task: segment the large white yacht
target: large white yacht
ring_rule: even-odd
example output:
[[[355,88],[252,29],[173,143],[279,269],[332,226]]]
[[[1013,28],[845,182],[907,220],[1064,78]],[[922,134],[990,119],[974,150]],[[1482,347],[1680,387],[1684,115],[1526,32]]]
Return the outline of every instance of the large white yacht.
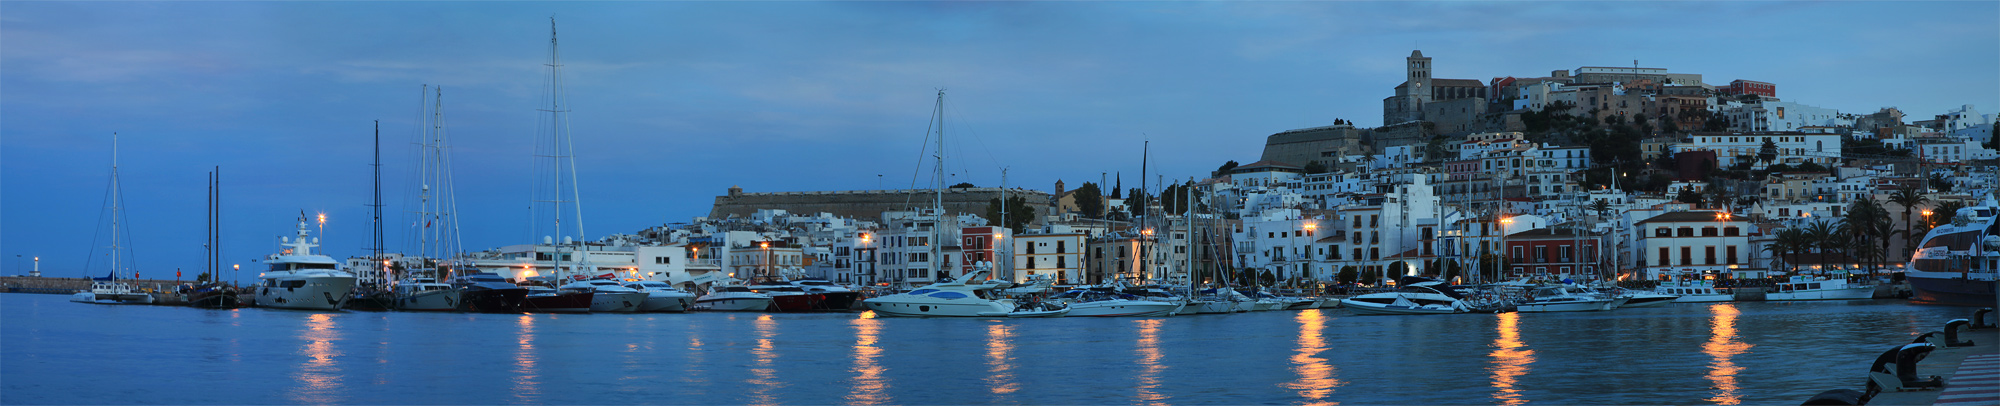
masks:
[[[1629,298],[1614,297],[1579,286],[1566,284],[1564,285],[1544,285],[1532,289],[1526,299],[1516,305],[1516,311],[1525,313],[1535,312],[1603,311],[1615,309],[1624,304]]]
[[[1663,283],[1655,288],[1653,293],[1676,296],[1674,303],[1702,303],[1734,301],[1734,293],[1717,288],[1705,281],[1687,281]]]
[[[865,307],[882,315],[928,317],[1006,317],[1017,308],[1013,299],[999,299],[994,291],[1002,286],[993,284],[968,284],[964,281],[980,281],[984,275],[991,272],[991,262],[981,262],[974,270],[958,279],[935,283],[904,293],[888,295],[864,300]]]
[[[292,241],[281,238],[282,245],[290,247],[278,253],[267,256],[265,261],[269,266],[268,270],[259,276],[261,282],[256,288],[256,304],[261,307],[318,310],[338,310],[350,298],[349,293],[355,286],[356,278],[353,274],[338,270],[338,262],[329,256],[313,253],[312,248],[318,246],[316,239],[309,241],[309,231],[306,219],[302,216],[298,224],[297,235]]]
[[[1050,298],[1066,304],[1069,310],[1066,317],[1115,317],[1130,316],[1137,317],[1172,316],[1184,307],[1183,303],[1158,300],[1150,300],[1128,295],[1113,288],[1100,286],[1086,289],[1075,289]]]
[[[442,283],[428,276],[419,276],[404,279],[394,287],[394,300],[393,305],[396,310],[413,311],[457,311],[463,298],[463,290],[450,284]]]
[[[1915,295],[1914,301],[1936,304],[1989,307],[1996,303],[1996,294],[2000,294],[2000,220],[2000,203],[1989,194],[1980,204],[1956,210],[1948,223],[1938,225],[1925,235],[1919,245],[1920,249],[1914,253],[1905,274]]]
[[[561,287],[565,290],[589,290],[594,294],[590,307],[590,312],[636,312],[647,299],[647,294],[621,285],[616,281],[604,279],[595,279],[591,280],[572,282]]]
[[[771,305],[773,300],[771,296],[753,291],[745,286],[732,283],[711,287],[709,292],[697,298],[695,302],[698,307],[716,311],[766,311]]]

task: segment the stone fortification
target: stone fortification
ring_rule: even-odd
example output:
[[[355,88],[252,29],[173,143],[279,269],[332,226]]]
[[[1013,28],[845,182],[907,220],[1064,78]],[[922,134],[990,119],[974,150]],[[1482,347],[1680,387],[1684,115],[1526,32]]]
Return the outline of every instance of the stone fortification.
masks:
[[[748,217],[759,209],[781,209],[793,214],[831,213],[840,216],[875,221],[879,221],[884,212],[931,208],[935,194],[930,189],[904,190],[869,190],[745,193],[739,188],[731,188],[727,195],[716,197],[709,219],[721,219],[731,216]],[[945,209],[951,214],[968,213],[984,217],[989,203],[1002,195],[1002,188],[959,188],[946,190],[943,197]],[[1035,209],[1034,225],[1041,225],[1043,216],[1050,214],[1052,195],[1046,192],[1026,189],[1009,188],[1004,191],[1008,197],[1024,197],[1029,206]]]
[[[1357,129],[1350,125],[1335,125],[1285,131],[1268,136],[1260,161],[1271,161],[1298,166],[1304,166],[1313,161],[1319,161],[1324,165],[1332,165],[1343,155],[1364,155],[1366,150],[1362,147],[1363,130]]]

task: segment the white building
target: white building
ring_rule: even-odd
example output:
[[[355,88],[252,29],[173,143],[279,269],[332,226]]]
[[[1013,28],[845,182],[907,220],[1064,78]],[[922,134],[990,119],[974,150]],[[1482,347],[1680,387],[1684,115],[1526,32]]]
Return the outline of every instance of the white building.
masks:
[[[1751,168],[1761,170],[1770,164],[1757,160],[1767,139],[1777,147],[1777,163],[1795,166],[1809,162],[1829,167],[1839,166],[1842,151],[1840,135],[1832,134],[1785,133],[1733,133],[1696,133],[1688,136],[1685,142],[1671,145],[1670,150],[1676,153],[1684,151],[1715,151],[1718,168],[1726,169],[1745,161],[1752,162]]]
[[[1661,214],[1635,223],[1643,248],[1639,250],[1644,268],[1644,278],[1663,282],[1723,275],[1733,278],[1764,278],[1766,269],[1753,263],[1756,247],[1751,240],[1756,228],[1746,219],[1740,216],[1728,216],[1718,211],[1681,211]]]

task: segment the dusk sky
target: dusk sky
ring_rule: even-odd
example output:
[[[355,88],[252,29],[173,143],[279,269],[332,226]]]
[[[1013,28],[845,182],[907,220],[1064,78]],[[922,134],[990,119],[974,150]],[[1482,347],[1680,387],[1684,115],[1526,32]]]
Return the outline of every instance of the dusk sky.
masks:
[[[338,258],[364,254],[368,242],[372,124],[381,121],[388,250],[407,250],[402,210],[414,179],[411,156],[422,85],[443,86],[465,245],[473,250],[530,242],[526,209],[552,15],[559,25],[589,239],[705,215],[714,199],[735,184],[750,192],[903,188],[931,182],[919,163],[936,89],[946,89],[951,181],[996,187],[1006,166],[1013,185],[1050,191],[1058,178],[1073,186],[1121,171],[1125,187],[1138,187],[1142,141],[1152,140],[1152,172],[1177,181],[1204,175],[1226,161],[1255,162],[1268,134],[1346,119],[1374,127],[1413,47],[1433,58],[1438,78],[1534,77],[1581,66],[1646,66],[1702,75],[1712,85],[1743,78],[1775,83],[1783,100],[1862,114],[1893,105],[1919,120],[1968,103],[1989,114],[2000,106],[2000,2],[1044,2],[1022,3],[824,2],[499,3],[471,2],[0,2],[0,274],[25,274],[36,255],[48,276],[104,275],[106,238],[100,220],[116,132],[135,264],[145,278],[169,278],[177,267],[190,279],[203,267],[206,172],[222,169],[224,263],[243,263],[247,281],[302,211],[328,214],[323,252]]]

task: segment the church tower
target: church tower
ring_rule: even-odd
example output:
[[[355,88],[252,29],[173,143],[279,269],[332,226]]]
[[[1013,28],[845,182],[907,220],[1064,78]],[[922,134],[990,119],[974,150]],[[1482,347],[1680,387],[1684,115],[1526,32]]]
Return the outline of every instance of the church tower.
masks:
[[[1423,56],[1420,50],[1413,50],[1412,54],[1406,58],[1407,68],[1406,66],[1407,75],[1406,82],[1409,87],[1408,91],[1410,95],[1418,97],[1419,103],[1426,103],[1433,100],[1432,96],[1433,92],[1431,84],[1431,58]]]

